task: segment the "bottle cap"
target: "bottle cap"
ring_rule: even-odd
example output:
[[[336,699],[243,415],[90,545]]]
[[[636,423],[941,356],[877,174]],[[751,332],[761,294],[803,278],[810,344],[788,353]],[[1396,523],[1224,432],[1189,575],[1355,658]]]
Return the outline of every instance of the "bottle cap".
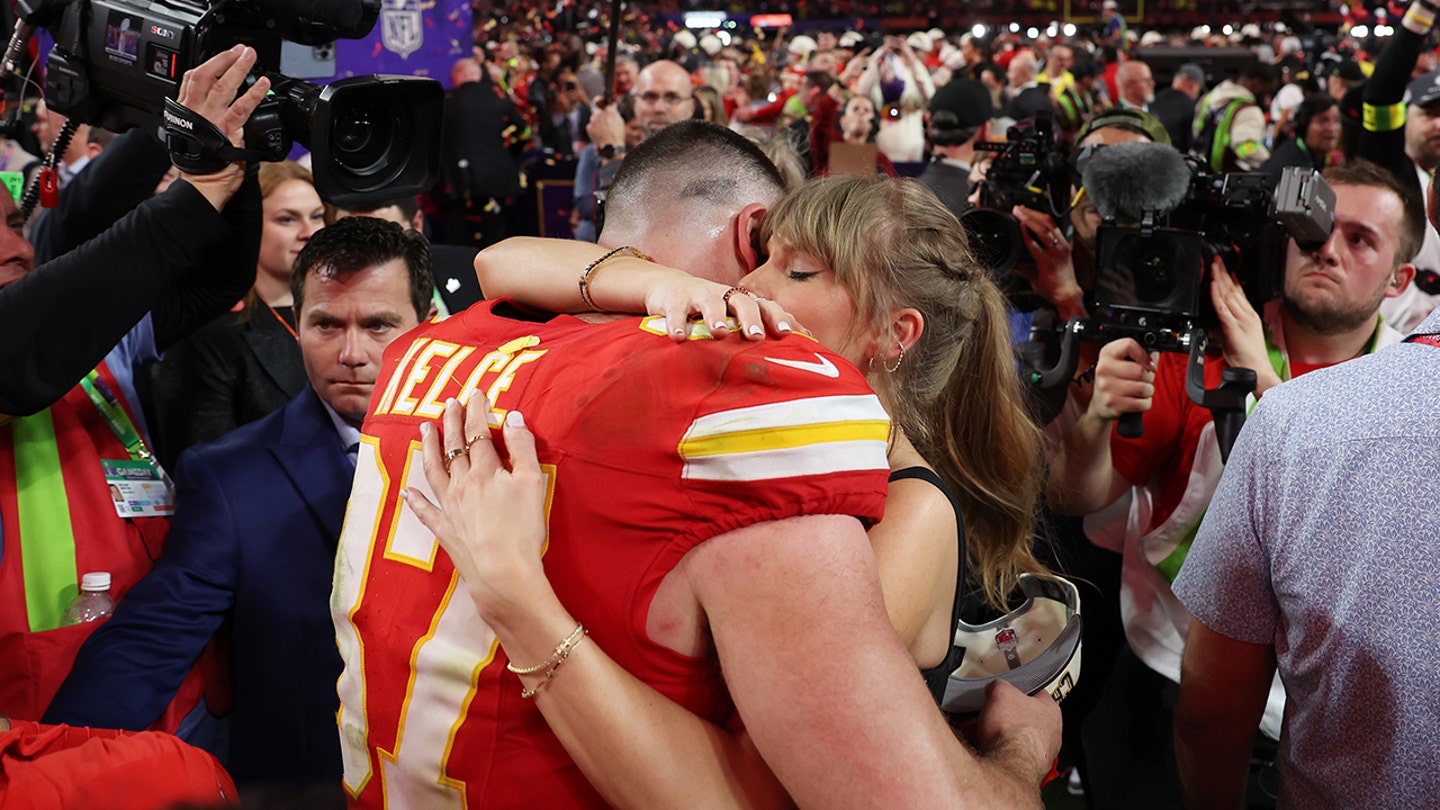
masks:
[[[108,572],[91,572],[83,574],[81,582],[81,591],[101,592],[110,590],[111,584],[111,574]]]

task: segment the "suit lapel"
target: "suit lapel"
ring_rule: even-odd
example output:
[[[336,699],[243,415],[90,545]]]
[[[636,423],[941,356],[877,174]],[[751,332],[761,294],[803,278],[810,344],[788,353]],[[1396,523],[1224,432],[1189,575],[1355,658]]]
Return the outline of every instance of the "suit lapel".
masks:
[[[353,477],[353,470],[334,425],[312,388],[308,387],[284,407],[284,421],[278,438],[269,449],[324,531],[333,548],[338,541]]]

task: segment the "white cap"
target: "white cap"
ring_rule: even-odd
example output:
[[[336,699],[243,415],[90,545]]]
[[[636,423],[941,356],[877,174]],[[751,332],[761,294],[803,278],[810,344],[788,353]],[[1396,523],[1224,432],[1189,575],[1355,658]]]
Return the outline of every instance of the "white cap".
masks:
[[[1303,45],[1300,38],[1292,35],[1284,37],[1280,40],[1281,55],[1286,55],[1299,53],[1303,50]]]
[[[940,58],[943,66],[953,71],[958,70],[964,65],[964,56],[961,50],[947,43],[941,47]]]
[[[1260,26],[1256,23],[1247,23],[1241,27],[1240,32],[1243,38],[1254,38],[1258,39],[1263,35]]]
[[[859,33],[855,31],[846,31],[839,36],[837,42],[840,47],[848,48],[852,48],[863,41],[864,37]]]
[[[691,49],[697,45],[695,35],[688,30],[680,30],[673,36],[673,41],[679,44],[686,49]]]
[[[932,41],[942,40],[946,38],[946,32],[936,26],[935,28],[930,29],[926,32]]]
[[[917,51],[929,51],[933,44],[931,38],[927,33],[918,31],[911,34],[906,40],[910,47]]]
[[[1149,46],[1159,44],[1164,41],[1164,35],[1158,31],[1151,30],[1146,32],[1141,36],[1139,41],[1141,45]]]
[[[92,572],[86,573],[82,576],[80,588],[82,591],[99,592],[108,591],[111,586],[111,574],[108,572]]]
[[[802,56],[807,56],[819,47],[815,40],[807,35],[802,34],[793,37],[787,47],[789,53]]]
[[[714,56],[722,50],[723,44],[719,38],[712,34],[706,34],[699,38],[698,44],[702,51],[711,56]]]
[[[1102,10],[1119,10],[1119,3],[1115,0],[1105,0],[1102,4]]]

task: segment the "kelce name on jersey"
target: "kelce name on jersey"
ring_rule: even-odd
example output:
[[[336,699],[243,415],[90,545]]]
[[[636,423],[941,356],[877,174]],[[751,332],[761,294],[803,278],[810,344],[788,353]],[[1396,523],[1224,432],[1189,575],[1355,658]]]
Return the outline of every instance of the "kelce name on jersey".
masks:
[[[464,404],[475,391],[488,384],[484,393],[494,408],[502,393],[509,389],[522,368],[544,356],[548,350],[536,349],[542,340],[532,335],[512,340],[486,353],[477,362],[472,359],[478,348],[423,337],[415,339],[407,349],[373,410],[374,415],[399,415],[436,419],[442,416],[445,399],[453,397]]]

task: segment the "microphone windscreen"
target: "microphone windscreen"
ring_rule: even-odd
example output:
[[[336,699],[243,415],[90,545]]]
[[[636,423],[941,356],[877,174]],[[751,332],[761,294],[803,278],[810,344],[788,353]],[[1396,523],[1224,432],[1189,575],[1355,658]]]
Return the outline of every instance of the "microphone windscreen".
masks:
[[[1097,149],[1086,163],[1081,172],[1084,189],[1103,218],[1139,221],[1145,212],[1168,213],[1183,200],[1191,182],[1191,171],[1179,151],[1168,145],[1148,142],[1127,142]]]

